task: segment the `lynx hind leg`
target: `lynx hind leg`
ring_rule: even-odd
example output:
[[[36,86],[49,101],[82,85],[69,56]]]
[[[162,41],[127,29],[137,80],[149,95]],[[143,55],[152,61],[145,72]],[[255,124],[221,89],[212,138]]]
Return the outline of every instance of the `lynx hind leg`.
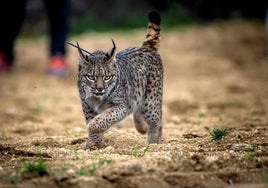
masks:
[[[162,135],[162,106],[161,102],[162,103],[161,99],[156,100],[156,99],[154,100],[147,100],[144,107],[143,112],[144,121],[146,122],[148,126],[147,135],[147,143],[161,143]]]
[[[147,143],[161,143],[162,135],[162,79],[152,79],[152,80],[147,87],[144,102],[142,109],[142,114],[144,118],[144,119],[148,126],[147,135]]]
[[[134,114],[134,121],[136,130],[141,134],[146,134],[148,129],[148,124],[147,124],[143,115],[140,110],[141,109],[137,110]]]

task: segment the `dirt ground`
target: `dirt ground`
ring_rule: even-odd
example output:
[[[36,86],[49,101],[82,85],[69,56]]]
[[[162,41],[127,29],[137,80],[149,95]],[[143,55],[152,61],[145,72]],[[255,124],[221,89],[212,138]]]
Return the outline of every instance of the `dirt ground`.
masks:
[[[77,50],[68,46],[68,55],[69,75],[63,79],[53,78],[46,74],[46,38],[36,40],[22,39],[18,40],[16,70],[10,75],[0,75],[0,187],[69,187],[118,187],[122,188],[151,187],[159,188],[178,187],[235,187],[244,188],[255,187],[259,188],[268,187],[268,63],[265,57],[266,41],[264,26],[240,21],[233,21],[204,26],[195,26],[185,29],[163,30],[160,51],[164,64],[165,71],[163,105],[163,135],[162,144],[146,146],[146,137],[136,132],[131,116],[105,133],[105,147],[97,150],[85,150],[83,144],[86,138],[86,131],[76,85],[77,63]],[[91,51],[98,49],[108,50],[112,47],[111,38],[115,41],[119,50],[135,45],[140,45],[145,36],[145,30],[136,30],[131,32],[92,33],[70,38],[71,41],[79,41],[81,46]],[[49,175],[34,177],[22,176],[23,168],[25,161],[36,163],[39,159],[43,160],[48,169]],[[210,133],[214,128],[228,127],[228,134],[219,141],[212,141]]]

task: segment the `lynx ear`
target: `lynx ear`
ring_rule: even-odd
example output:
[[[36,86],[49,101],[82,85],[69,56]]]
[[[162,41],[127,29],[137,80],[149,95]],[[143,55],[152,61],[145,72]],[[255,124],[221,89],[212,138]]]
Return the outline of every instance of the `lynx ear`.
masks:
[[[77,41],[76,42],[77,45],[71,44],[73,43],[68,42],[66,43],[78,49],[79,55],[79,56],[83,61],[84,62],[88,64],[91,64],[90,59],[90,55],[91,57],[95,56],[91,53],[81,48],[80,47]]]
[[[107,63],[113,62],[111,61],[115,59],[116,50],[116,46],[113,40],[114,39],[111,39],[113,44],[113,48],[108,52],[106,54],[109,59],[108,59]]]
[[[87,64],[91,65],[92,64],[90,60],[90,57],[88,56],[92,56],[92,54],[88,52],[86,53],[83,52],[78,43],[79,42],[75,42],[77,43],[77,47],[79,54],[80,57],[83,61],[84,62]]]

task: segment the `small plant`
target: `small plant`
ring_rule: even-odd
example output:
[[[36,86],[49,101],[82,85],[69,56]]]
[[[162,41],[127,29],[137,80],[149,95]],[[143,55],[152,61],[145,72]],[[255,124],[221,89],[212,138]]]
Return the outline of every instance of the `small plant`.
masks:
[[[17,176],[11,176],[13,175],[9,176],[5,176],[0,179],[0,182],[6,184],[15,184],[21,182],[22,180],[21,176],[15,175]]]
[[[47,175],[49,174],[48,169],[45,163],[42,158],[39,158],[37,162],[33,163],[28,161],[25,161],[23,164],[23,168],[22,175],[25,177],[35,177]]]
[[[254,155],[251,153],[249,153],[245,156],[248,161],[253,162],[254,160]]]
[[[264,184],[268,185],[268,174],[264,171],[263,170],[262,180]]]
[[[107,159],[106,158],[102,159],[99,159],[98,164],[101,165],[105,164],[106,163],[110,163],[114,160],[110,159]]]
[[[93,163],[89,166],[91,167],[84,169],[86,168],[82,168],[75,171],[75,174],[81,176],[90,176],[96,173],[98,167],[99,167],[105,164],[106,163],[111,163],[112,161],[112,159],[108,159],[104,158],[105,159],[99,159],[97,163],[96,163],[93,158]],[[96,153],[93,155],[98,155],[100,154],[96,154]]]
[[[2,134],[2,139],[6,141],[11,140],[11,137],[6,135],[4,131]]]
[[[228,129],[226,127],[222,127],[220,128],[214,128],[210,133],[212,142],[213,141],[218,141],[222,139],[222,138],[228,134]]]
[[[195,139],[191,142],[194,144],[198,144],[198,140]]]
[[[96,173],[96,172],[98,168],[99,167],[105,164],[106,163],[110,163],[114,160],[106,158],[102,158],[98,157],[101,155],[97,152],[94,152],[92,155],[92,164],[87,168],[81,168],[76,170],[75,173],[76,175],[81,176],[90,176]],[[78,158],[76,159],[79,159],[79,157],[77,156]]]
[[[181,156],[178,155],[174,153],[172,153],[171,152],[170,157],[172,161],[172,162],[177,163],[181,161]]]
[[[149,144],[147,144],[147,145],[143,150],[142,152],[139,152],[139,149],[137,145],[136,144],[133,148],[133,156],[136,158],[146,156],[144,155],[148,152],[149,148]]]
[[[207,117],[206,113],[202,112],[201,111],[198,115],[199,118],[203,118]]]
[[[80,158],[78,152],[75,150],[74,152],[75,160],[79,160]]]
[[[68,166],[63,165],[61,166],[60,166],[58,170],[62,172],[66,172],[69,168]]]
[[[252,146],[252,152],[254,152],[258,149],[259,145],[255,143],[253,143]]]
[[[75,174],[81,176],[90,176],[94,174],[97,170],[96,164],[94,163],[87,169],[79,169],[75,171]]]
[[[35,106],[31,108],[32,113],[36,115],[37,115],[41,114],[43,110],[41,105],[40,104],[36,104]]]

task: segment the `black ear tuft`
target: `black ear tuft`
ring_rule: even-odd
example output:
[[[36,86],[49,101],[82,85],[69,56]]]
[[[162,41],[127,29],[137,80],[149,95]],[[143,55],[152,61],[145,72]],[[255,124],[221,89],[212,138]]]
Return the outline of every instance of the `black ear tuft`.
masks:
[[[76,48],[80,51],[82,51],[87,53],[91,55],[91,56],[95,56],[93,54],[84,49],[80,48],[78,42],[75,42],[78,44],[76,45],[72,43],[67,41],[66,43]]]
[[[114,39],[111,39],[113,44],[113,48],[108,52],[107,53],[106,55],[111,59],[114,57],[116,49],[116,46],[113,40]]]
[[[160,14],[156,11],[150,11],[148,14],[149,22],[159,25],[160,25],[161,19],[161,18]]]

